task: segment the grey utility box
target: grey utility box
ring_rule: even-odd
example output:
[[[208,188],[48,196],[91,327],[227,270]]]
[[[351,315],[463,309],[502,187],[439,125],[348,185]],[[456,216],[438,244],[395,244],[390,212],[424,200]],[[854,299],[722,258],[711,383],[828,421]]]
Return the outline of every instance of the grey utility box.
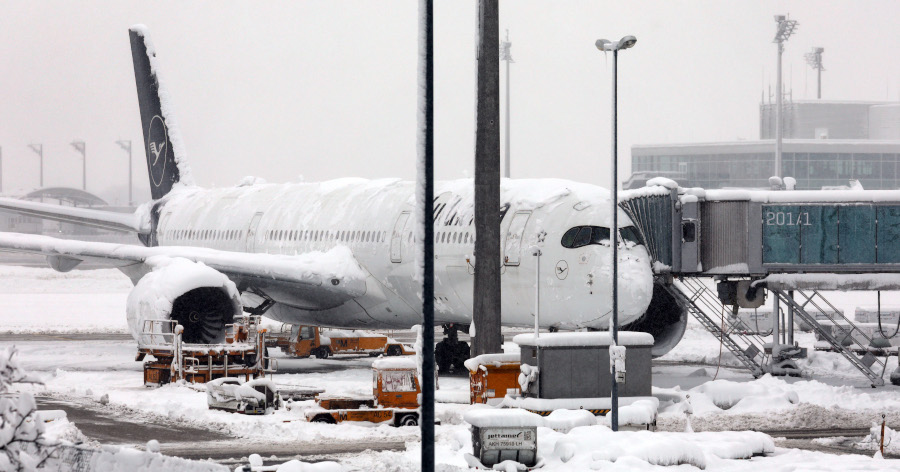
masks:
[[[609,349],[612,338],[608,332],[573,332],[569,333],[542,333],[537,338],[533,333],[516,335],[513,341],[521,347],[521,366],[523,374],[532,367],[538,367],[536,379],[528,383],[528,389],[521,392],[524,397],[547,399],[578,398],[601,398],[610,396],[613,376],[610,372]],[[624,397],[651,397],[651,354],[654,338],[649,333],[620,331],[618,335],[618,345],[627,347],[625,364],[626,370],[626,382],[619,385],[618,395]]]
[[[468,411],[463,418],[472,425],[472,436],[474,456],[485,466],[490,468],[497,464],[507,460],[515,461],[528,467],[534,466],[537,462],[537,426],[543,426],[543,420],[539,415],[518,409],[484,409]]]

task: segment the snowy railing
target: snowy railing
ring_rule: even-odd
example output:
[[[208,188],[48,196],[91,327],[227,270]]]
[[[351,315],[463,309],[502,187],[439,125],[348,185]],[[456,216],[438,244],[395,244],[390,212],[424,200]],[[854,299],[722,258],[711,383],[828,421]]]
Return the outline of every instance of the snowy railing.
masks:
[[[144,320],[141,332],[138,341],[139,347],[144,348],[156,346],[175,346],[175,327],[177,324],[177,320]]]

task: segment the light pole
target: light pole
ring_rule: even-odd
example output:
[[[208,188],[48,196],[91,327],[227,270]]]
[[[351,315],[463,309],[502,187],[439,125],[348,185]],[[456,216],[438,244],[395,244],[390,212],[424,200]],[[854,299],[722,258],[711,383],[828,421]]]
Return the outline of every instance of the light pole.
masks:
[[[505,109],[505,160],[504,177],[510,178],[510,63],[514,61],[511,56],[511,42],[509,42],[509,37],[508,30],[506,30],[506,40],[500,43],[500,60],[506,62],[505,93],[506,108]]]
[[[131,140],[117,140],[116,144],[120,146],[123,150],[127,151],[128,155],[128,205],[133,207],[132,188],[132,181],[133,177],[132,168],[132,144]]]
[[[598,39],[595,44],[598,49],[605,52],[612,51],[613,55],[612,76],[612,122],[611,147],[612,151],[611,162],[612,166],[611,187],[612,221],[610,239],[612,250],[612,314],[611,331],[613,344],[617,344],[618,336],[617,289],[617,248],[618,242],[617,219],[617,188],[618,184],[617,171],[617,54],[620,49],[627,49],[633,47],[636,42],[636,37],[630,36],[625,36],[615,43],[605,39]],[[613,431],[618,431],[618,397],[617,384],[614,377],[611,383],[611,426]]]
[[[43,149],[42,144],[29,144],[28,147],[34,152],[39,155],[40,176],[39,179],[39,188],[44,188],[43,159]]]
[[[817,71],[817,99],[821,99],[821,77],[822,73],[825,69],[822,60],[822,55],[825,49],[821,47],[814,47],[810,53],[805,54],[806,61],[809,66]]]
[[[81,153],[83,161],[83,190],[87,191],[86,190],[86,146],[84,141],[76,140],[70,143],[77,152]]]
[[[534,327],[535,339],[539,338],[539,327],[540,305],[540,259],[542,255],[542,252],[539,247],[533,247],[532,253],[536,258],[536,269],[535,314]]]
[[[773,42],[777,43],[777,72],[776,95],[776,136],[775,175],[782,178],[782,143],[783,135],[782,114],[783,110],[782,83],[782,56],[784,49],[784,43],[794,32],[799,23],[795,20],[790,20],[784,15],[776,15],[774,20],[778,23],[776,34]]]

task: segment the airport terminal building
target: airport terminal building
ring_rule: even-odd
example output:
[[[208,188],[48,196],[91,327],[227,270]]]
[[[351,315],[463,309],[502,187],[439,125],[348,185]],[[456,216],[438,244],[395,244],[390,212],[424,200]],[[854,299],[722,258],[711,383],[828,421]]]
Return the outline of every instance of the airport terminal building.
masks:
[[[798,189],[819,189],[823,187],[846,186],[851,179],[856,179],[867,189],[900,189],[900,103],[815,101],[793,101],[785,104],[781,175],[795,177]],[[661,175],[672,178],[684,186],[711,188],[769,188],[768,178],[775,174],[774,104],[763,103],[760,107],[760,140],[711,143],[636,145],[632,147],[632,177],[622,185],[625,189],[640,187],[652,176]]]

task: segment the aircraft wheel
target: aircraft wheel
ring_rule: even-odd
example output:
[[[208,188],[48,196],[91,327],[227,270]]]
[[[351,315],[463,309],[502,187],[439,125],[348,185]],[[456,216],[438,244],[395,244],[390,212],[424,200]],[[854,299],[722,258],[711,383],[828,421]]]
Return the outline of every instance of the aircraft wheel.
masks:
[[[449,350],[447,341],[440,341],[435,348],[435,358],[438,368],[439,374],[445,374],[449,373],[452,364],[452,360]]]

